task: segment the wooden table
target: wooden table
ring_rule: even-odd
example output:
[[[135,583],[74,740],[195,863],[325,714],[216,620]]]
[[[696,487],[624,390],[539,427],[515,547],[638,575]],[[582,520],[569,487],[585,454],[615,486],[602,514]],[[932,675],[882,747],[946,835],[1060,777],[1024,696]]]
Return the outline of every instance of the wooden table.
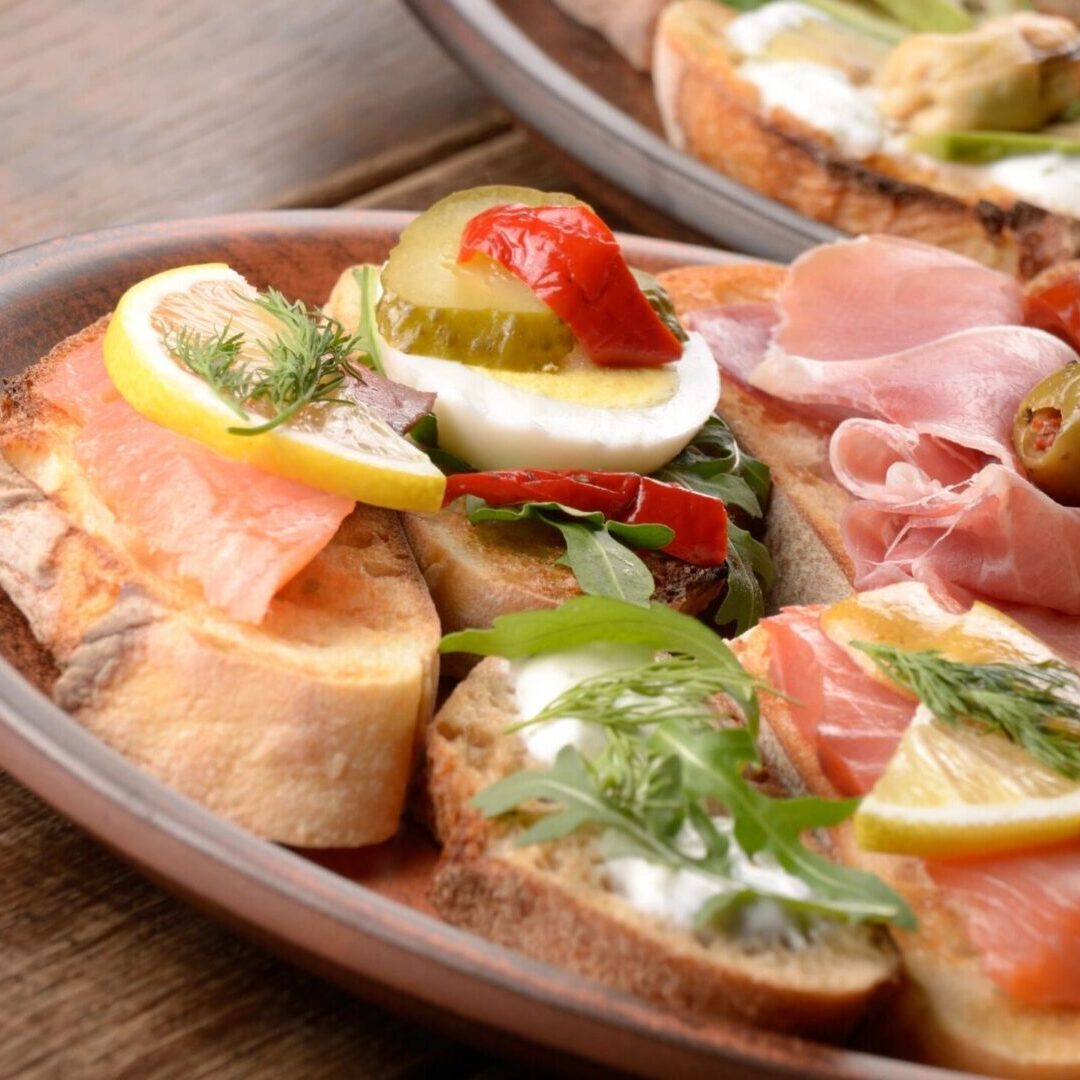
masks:
[[[68,4],[60,0],[0,0],[0,250],[83,230],[124,223],[254,208],[329,205],[420,208],[453,188],[494,181],[586,190],[621,226],[650,224],[653,218],[622,202],[615,214],[592,178],[557,161],[523,132],[432,44],[396,0],[141,0]],[[411,1076],[437,1069],[453,1076],[499,1076],[510,1070],[465,1045],[416,1027],[324,984],[234,936],[154,887],[0,773],[0,1076]]]

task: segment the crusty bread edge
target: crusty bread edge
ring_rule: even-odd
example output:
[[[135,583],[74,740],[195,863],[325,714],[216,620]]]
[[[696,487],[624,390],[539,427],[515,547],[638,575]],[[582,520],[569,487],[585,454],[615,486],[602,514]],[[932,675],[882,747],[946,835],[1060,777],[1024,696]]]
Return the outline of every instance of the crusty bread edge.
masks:
[[[899,158],[879,155],[863,163],[844,159],[822,134],[782,110],[763,117],[756,88],[738,77],[722,38],[723,28],[735,13],[709,0],[686,0],[668,7],[660,18],[655,41],[653,72],[655,94],[667,136],[673,144],[739,182],[814,219],[855,235],[883,231],[948,247],[994,267],[1027,278],[1052,264],[1080,254],[1080,222],[1021,202],[1006,204],[1007,192],[989,189],[980,197],[959,198],[943,189],[945,174],[934,176]]]

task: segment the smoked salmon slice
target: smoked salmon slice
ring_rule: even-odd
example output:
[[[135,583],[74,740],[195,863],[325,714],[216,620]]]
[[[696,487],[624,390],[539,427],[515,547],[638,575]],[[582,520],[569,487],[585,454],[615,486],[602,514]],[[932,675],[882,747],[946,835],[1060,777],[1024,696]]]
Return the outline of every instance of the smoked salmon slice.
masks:
[[[238,621],[258,623],[266,613],[274,595],[328,543],[355,504],[349,500],[220,457],[202,445],[146,420],[121,398],[108,378],[99,339],[81,343],[60,359],[34,389],[40,396],[67,414],[81,429],[74,442],[75,456],[94,489],[119,520],[130,525],[140,539],[134,555],[155,570],[190,579],[201,585],[207,601]]]
[[[926,868],[950,906],[964,922],[970,941],[979,950],[986,975],[1012,998],[1041,1007],[1080,1005],[1080,841],[1039,850],[958,861],[927,860]],[[843,795],[864,795],[883,772],[914,712],[913,703],[867,675],[820,627],[820,607],[788,608],[761,623],[769,633],[770,678],[774,686],[795,699],[788,708],[802,738],[815,748],[826,779]]]

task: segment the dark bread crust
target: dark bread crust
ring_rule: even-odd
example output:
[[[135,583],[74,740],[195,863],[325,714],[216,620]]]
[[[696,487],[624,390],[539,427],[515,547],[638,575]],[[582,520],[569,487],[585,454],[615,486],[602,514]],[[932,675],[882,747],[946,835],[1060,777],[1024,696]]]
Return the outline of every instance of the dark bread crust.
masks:
[[[428,729],[427,784],[434,830],[445,848],[432,882],[431,901],[445,919],[502,944],[684,1012],[739,1019],[774,1029],[832,1039],[845,1037],[867,1009],[893,990],[894,959],[880,931],[870,928],[839,928],[826,939],[795,950],[764,946],[752,949],[723,938],[706,945],[690,934],[642,915],[601,885],[597,868],[600,853],[588,838],[575,837],[534,848],[512,848],[511,840],[524,819],[493,823],[468,804],[474,793],[527,764],[524,743],[504,730],[515,709],[506,661],[488,658],[460,684]]]
[[[653,80],[669,140],[731,178],[810,217],[855,235],[876,232],[891,233],[947,247],[993,267],[1027,278],[1050,265],[1080,255],[1080,221],[1019,202],[1000,188],[971,193],[949,190],[947,173],[920,169],[909,161],[878,153],[863,163],[845,159],[826,136],[783,111],[764,117],[756,87],[739,78],[723,38],[723,29],[736,13],[709,0],[689,0],[666,9],[657,32]]]

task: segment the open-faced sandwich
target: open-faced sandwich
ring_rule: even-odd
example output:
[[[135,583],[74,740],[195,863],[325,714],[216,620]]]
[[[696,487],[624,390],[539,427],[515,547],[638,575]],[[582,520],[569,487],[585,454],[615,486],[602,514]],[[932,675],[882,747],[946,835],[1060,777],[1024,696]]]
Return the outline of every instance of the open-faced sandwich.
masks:
[[[439,204],[408,229],[386,265],[347,271],[324,312],[250,286],[233,270],[218,264],[170,269],[131,288],[112,315],[65,342],[6,388],[0,434],[5,486],[0,580],[58,666],[54,698],[101,737],[184,792],[264,836],[302,846],[374,843],[394,834],[436,688],[439,626],[486,625],[502,611],[550,605],[585,590],[644,601],[653,596],[743,626],[760,614],[764,548],[727,517],[723,494],[747,527],[763,513],[768,470],[742,455],[713,410],[720,390],[717,368],[701,338],[684,334],[655,280],[631,273],[607,227],[576,199],[512,187],[461,193]]]

